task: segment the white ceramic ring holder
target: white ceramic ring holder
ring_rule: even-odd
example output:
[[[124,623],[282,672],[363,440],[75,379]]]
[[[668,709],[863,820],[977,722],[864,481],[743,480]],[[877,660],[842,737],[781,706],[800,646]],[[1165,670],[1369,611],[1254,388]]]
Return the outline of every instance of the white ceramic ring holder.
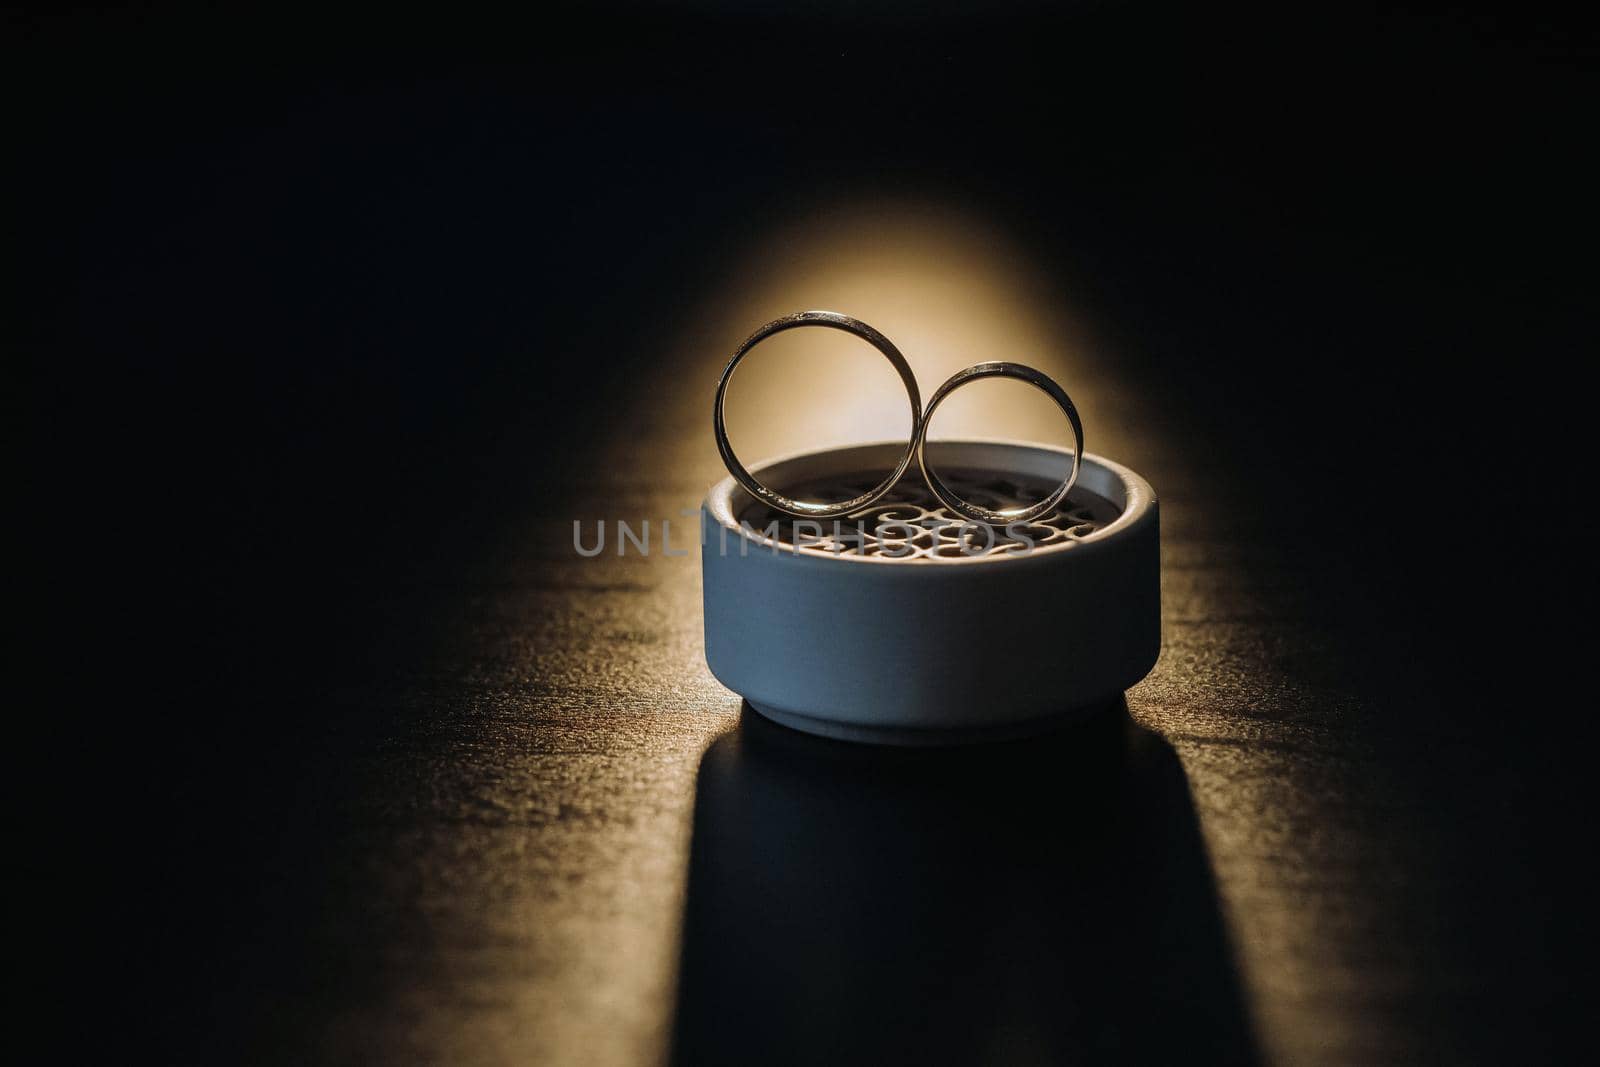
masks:
[[[1035,542],[988,545],[978,528],[948,529],[897,541],[852,536],[853,519],[839,520],[845,536],[799,547],[763,532],[776,517],[730,477],[713,486],[704,504],[702,557],[707,662],[713,674],[764,716],[793,728],[833,738],[890,744],[944,744],[1036,734],[1099,709],[1149,673],[1160,650],[1158,513],[1154,492],[1143,478],[1117,463],[1086,453],[1075,489],[1056,511],[1019,532]],[[995,493],[999,504],[1037,499],[1058,483],[1072,456],[1068,450],[1016,441],[940,442],[940,469],[964,476],[967,494]],[[892,468],[904,444],[882,443],[807,453],[759,465],[755,472],[763,484],[848,498],[851,486]],[[864,513],[876,518],[948,515],[909,477]]]

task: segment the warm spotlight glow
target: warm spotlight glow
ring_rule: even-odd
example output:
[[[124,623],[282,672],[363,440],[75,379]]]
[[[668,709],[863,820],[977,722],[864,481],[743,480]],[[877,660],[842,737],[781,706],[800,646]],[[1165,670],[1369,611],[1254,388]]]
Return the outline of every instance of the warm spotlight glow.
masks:
[[[1057,378],[1074,394],[1086,384],[1074,381],[1075,356],[1087,342],[1062,306],[1064,294],[1042,291],[1038,276],[1027,269],[1026,257],[1005,234],[944,205],[900,207],[856,207],[811,217],[763,238],[719,314],[728,348],[762,321],[811,306],[839,310],[873,324],[893,340],[910,361],[926,399],[939,384],[960,368],[989,359],[1027,362]],[[842,403],[856,414],[846,423],[823,424],[822,429],[855,433],[855,441],[903,437],[907,427],[906,404],[888,367],[860,343],[843,337],[858,365],[876,359],[871,390],[852,389],[853,379],[840,380],[834,363],[786,376],[770,388],[746,390],[743,417],[764,428],[768,454],[854,441],[817,439],[818,415]],[[1054,440],[1061,435],[1060,417],[1049,404],[1014,404],[1009,389],[972,389],[938,415],[939,437],[978,436]]]
[[[794,311],[815,308],[838,310],[868,322],[889,336],[912,364],[924,399],[960,368],[992,359],[1028,363],[1057,379],[1073,395],[1085,420],[1090,451],[1129,456],[1121,407],[1128,392],[1105,377],[1105,359],[1088,359],[1094,341],[1073,310],[1073,295],[1053,283],[1054,275],[1031,265],[1028,252],[1004,232],[949,204],[859,204],[779,223],[731,257],[738,265],[699,310],[669,365],[699,367],[703,375],[676,375],[646,393],[656,418],[666,405],[706,431],[687,433],[679,469],[700,472],[710,481],[722,476],[708,426],[715,377],[739,342],[760,324]],[[774,455],[872,440],[904,439],[910,422],[907,401],[889,364],[867,345],[847,335],[812,329],[771,338],[742,363],[729,390],[728,423],[733,447],[751,465]],[[932,439],[982,436],[1069,444],[1070,435],[1055,405],[1026,387],[987,383],[961,392],[937,413]]]

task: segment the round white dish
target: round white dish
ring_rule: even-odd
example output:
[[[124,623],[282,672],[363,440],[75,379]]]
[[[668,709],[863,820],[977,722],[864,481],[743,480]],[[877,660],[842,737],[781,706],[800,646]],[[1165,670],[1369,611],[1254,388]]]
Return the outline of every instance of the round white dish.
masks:
[[[768,510],[729,477],[712,488],[703,506],[702,558],[707,662],[714,675],[761,714],[790,727],[827,737],[890,744],[944,744],[1033,734],[1100,709],[1149,672],[1160,650],[1158,510],[1155,494],[1143,477],[1109,460],[1086,453],[1074,491],[1054,513],[991,541],[986,528],[967,525],[940,507],[913,471],[885,499],[844,519],[810,526]],[[940,442],[937,462],[964,491],[1009,506],[1042,497],[1066,471],[1071,452],[1045,445],[997,441]],[[759,480],[797,496],[849,498],[854,482],[877,480],[904,447],[886,442],[801,454],[755,467]],[[913,535],[912,531],[947,519],[952,525]]]

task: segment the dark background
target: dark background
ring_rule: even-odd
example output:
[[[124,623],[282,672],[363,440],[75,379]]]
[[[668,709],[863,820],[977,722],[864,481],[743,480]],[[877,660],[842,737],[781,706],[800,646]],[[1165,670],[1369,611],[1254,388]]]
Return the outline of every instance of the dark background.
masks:
[[[1273,552],[1326,564],[1329,626],[1421,671],[1522,789],[1522,858],[1557,931],[1578,933],[1565,903],[1589,810],[1587,605],[1596,39],[1591,28],[1522,7],[1502,14],[1107,4],[813,7],[798,15],[713,4],[491,14],[75,7],[6,15],[14,310],[8,426],[16,465],[13,648],[17,656],[13,877],[68,917],[41,923],[55,997],[101,978],[144,1025],[168,1029],[165,1014],[137,1007],[151,990],[223,984],[251,943],[229,924],[239,894],[272,892],[292,914],[315,914],[315,891],[261,882],[247,827],[264,829],[280,857],[332,848],[310,797],[341,789],[337,768],[306,764],[300,742],[330,722],[355,745],[390,725],[300,697],[401,663],[432,631],[425,605],[380,616],[352,590],[399,570],[440,590],[492,546],[505,500],[566,493],[572,454],[607,435],[607,398],[680,320],[746,222],[848,189],[971,199],[1027,236],[1031,251],[1087,294],[1143,388],[1185,399],[1196,437],[1239,500],[1270,475],[1293,487],[1252,505],[1269,518]],[[1565,990],[1568,964],[1555,952],[1527,980]],[[1459,846],[1492,866],[1500,844],[1463,840]],[[314,967],[285,949],[286,973]]]

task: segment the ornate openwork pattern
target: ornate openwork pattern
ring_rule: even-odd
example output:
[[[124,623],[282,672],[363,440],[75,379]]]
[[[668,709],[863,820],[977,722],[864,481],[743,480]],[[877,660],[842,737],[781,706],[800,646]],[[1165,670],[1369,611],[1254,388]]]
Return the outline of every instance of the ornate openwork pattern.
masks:
[[[1077,486],[1060,506],[1041,518],[1017,528],[1013,537],[1005,529],[970,523],[942,507],[913,469],[882,499],[839,520],[817,521],[796,519],[754,501],[740,516],[740,521],[760,533],[775,536],[768,528],[776,524],[776,540],[798,545],[800,551],[816,554],[882,556],[910,561],[934,558],[960,558],[1022,554],[1039,548],[1075,541],[1112,522],[1119,512],[1107,501]],[[972,469],[957,469],[940,473],[961,498],[991,509],[1007,509],[1039,502],[1056,487],[1041,480]],[[788,495],[799,500],[842,501],[870,489],[882,475],[862,473],[803,482],[783,488]],[[796,523],[805,537],[797,541]]]

